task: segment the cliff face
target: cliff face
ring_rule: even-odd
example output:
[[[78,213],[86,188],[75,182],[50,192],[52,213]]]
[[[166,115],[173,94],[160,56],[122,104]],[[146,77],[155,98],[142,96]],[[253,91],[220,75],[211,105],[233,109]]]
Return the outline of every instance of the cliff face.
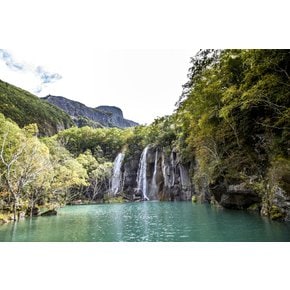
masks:
[[[181,163],[178,155],[176,151],[167,152],[162,148],[155,148],[148,145],[143,151],[139,158],[133,158],[125,159],[123,163],[119,165],[121,174],[119,176],[120,180],[117,182],[121,185],[118,190],[111,193],[115,195],[120,192],[124,193],[132,200],[172,200],[191,200],[192,194],[192,186],[189,178],[188,167],[187,165]],[[115,161],[116,164],[117,159]]]
[[[64,98],[64,97],[49,95],[43,99],[52,104],[58,107],[64,111],[71,116],[75,123],[80,127],[84,122],[82,121],[87,120],[84,124],[89,124],[94,127],[113,127],[124,128],[128,127],[137,126],[137,123],[123,118],[122,110],[116,107],[106,106],[101,106],[96,108],[92,108],[88,107],[81,103]]]
[[[129,120],[128,120],[124,118],[122,110],[120,108],[113,106],[99,106],[94,109],[101,112],[102,112],[109,116],[110,116],[110,121],[112,124],[116,124],[118,125],[113,125],[113,127],[119,127],[124,128],[129,127],[133,127],[138,125],[139,124],[133,121]]]
[[[224,208],[255,211],[274,220],[286,221],[290,221],[290,164],[286,159],[280,158],[265,168],[266,173],[263,177],[259,177],[256,175],[248,176],[248,178],[238,178],[226,181],[225,179],[219,178],[215,183],[211,183],[206,179],[199,184],[195,184],[195,194],[198,200],[202,202],[206,201],[214,204],[218,204]],[[198,160],[195,160],[195,167],[193,171],[194,175],[198,173]]]
[[[274,167],[271,173],[271,177],[266,178],[268,181],[257,186],[256,176],[252,176],[248,182],[241,180],[232,180],[231,184],[222,180],[212,185],[206,178],[200,183],[193,183],[192,180],[196,180],[194,175],[198,174],[199,161],[197,160],[190,164],[183,163],[178,152],[174,150],[169,151],[164,148],[157,148],[152,145],[148,145],[143,151],[126,157],[121,160],[116,157],[115,166],[118,172],[117,181],[118,186],[108,194],[112,196],[122,193],[131,201],[146,200],[183,201],[189,200],[201,202],[206,202],[224,207],[228,209],[248,210],[257,211],[262,215],[270,217],[272,219],[290,221],[290,176],[286,169],[277,171]],[[265,189],[261,188],[264,183]],[[126,156],[126,152],[121,154]],[[192,174],[193,179],[189,178]]]

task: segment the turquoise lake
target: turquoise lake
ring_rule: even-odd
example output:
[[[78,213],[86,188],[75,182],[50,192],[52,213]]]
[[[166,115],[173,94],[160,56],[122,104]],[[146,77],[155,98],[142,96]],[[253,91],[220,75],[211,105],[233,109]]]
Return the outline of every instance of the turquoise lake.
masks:
[[[11,242],[252,242],[277,241],[281,242],[290,241],[290,224],[277,222],[262,217],[255,213],[217,208],[209,205],[199,204],[194,204],[190,202],[141,202],[137,203],[109,204],[67,206],[59,210],[57,216],[43,217],[38,217],[22,220],[16,223],[11,223],[0,226],[0,241]]]

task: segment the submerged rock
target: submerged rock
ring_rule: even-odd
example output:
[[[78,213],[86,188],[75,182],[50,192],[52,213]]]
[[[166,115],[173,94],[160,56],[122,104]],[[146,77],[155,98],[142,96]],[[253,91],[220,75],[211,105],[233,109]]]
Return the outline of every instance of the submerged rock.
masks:
[[[53,210],[49,210],[41,214],[41,216],[50,216],[57,215],[57,212],[54,208]]]

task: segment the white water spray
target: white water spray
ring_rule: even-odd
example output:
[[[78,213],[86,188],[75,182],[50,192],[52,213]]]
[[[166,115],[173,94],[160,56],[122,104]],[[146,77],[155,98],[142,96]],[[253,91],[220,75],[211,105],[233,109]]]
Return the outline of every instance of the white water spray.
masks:
[[[148,188],[147,179],[147,155],[149,147],[148,145],[143,151],[140,158],[139,167],[137,175],[137,192],[142,192],[143,199],[145,200],[149,200],[148,196],[147,195]]]
[[[151,189],[150,196],[155,197],[158,193],[157,177],[158,161],[158,150],[156,150],[155,156],[154,169],[151,185]]]
[[[119,153],[115,159],[114,162],[113,172],[111,188],[110,193],[114,196],[119,192],[121,191],[122,177],[121,167],[124,159],[125,155],[124,153]]]

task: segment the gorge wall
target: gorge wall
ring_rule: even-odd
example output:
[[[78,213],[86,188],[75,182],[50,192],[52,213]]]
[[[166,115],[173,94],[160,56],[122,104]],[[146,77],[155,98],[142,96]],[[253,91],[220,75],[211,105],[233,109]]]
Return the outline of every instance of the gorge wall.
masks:
[[[276,185],[271,187],[267,185],[268,190],[266,189],[262,196],[256,188],[252,186],[255,180],[255,176],[247,183],[234,179],[230,184],[221,179],[218,183],[212,184],[205,178],[199,178],[199,182],[193,182],[198,171],[198,159],[190,164],[184,164],[181,159],[179,153],[175,150],[170,150],[149,145],[137,156],[127,156],[125,152],[119,153],[115,160],[109,194],[110,198],[121,194],[131,201],[151,200],[170,201],[186,201],[190,200],[214,204],[228,209],[251,210],[259,212],[261,215],[268,216],[272,219],[290,221],[290,199],[287,191]]]
[[[110,192],[110,196],[114,196],[121,192],[125,194],[130,200],[172,200],[191,200],[192,194],[192,186],[189,177],[189,165],[182,164],[176,151],[167,152],[162,148],[156,148],[149,145],[143,151],[139,159],[133,158],[124,158],[124,162],[120,163],[122,158],[120,154],[116,157],[114,164],[114,171],[112,180],[112,184]]]

